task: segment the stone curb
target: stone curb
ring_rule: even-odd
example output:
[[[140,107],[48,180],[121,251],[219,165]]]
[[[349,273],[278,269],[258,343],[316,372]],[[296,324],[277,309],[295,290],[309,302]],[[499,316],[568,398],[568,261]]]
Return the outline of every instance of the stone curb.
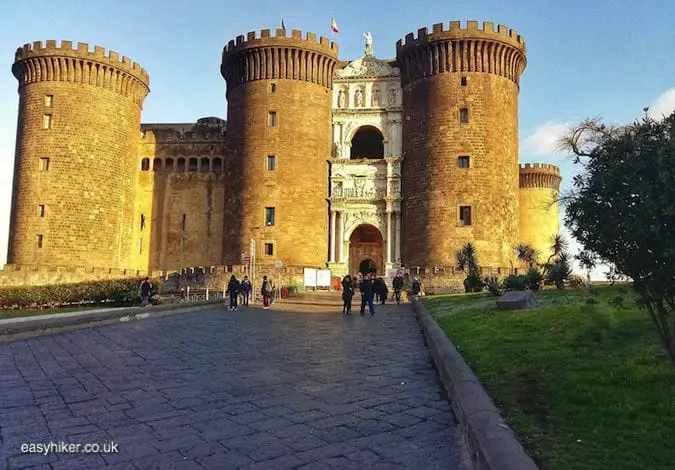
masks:
[[[89,310],[77,312],[71,312],[23,317],[0,320],[0,342],[14,340],[86,327],[90,327],[125,322],[189,312],[210,309],[215,306],[224,304],[222,299],[217,300],[197,302],[189,304],[182,304],[160,305],[149,307],[129,307]]]
[[[538,470],[537,465],[525,452],[522,446],[517,440],[514,433],[501,417],[496,407],[472,371],[444,332],[432,317],[426,308],[417,300],[413,300],[413,308],[420,323],[430,351],[446,391],[453,405],[454,410],[475,470]]]

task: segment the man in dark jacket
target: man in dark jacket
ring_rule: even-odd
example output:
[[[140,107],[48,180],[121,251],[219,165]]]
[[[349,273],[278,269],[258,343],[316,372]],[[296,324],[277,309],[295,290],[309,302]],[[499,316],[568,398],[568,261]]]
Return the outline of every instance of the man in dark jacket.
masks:
[[[401,291],[403,287],[403,279],[401,275],[397,274],[395,278],[393,279],[392,283],[395,295],[396,303],[400,305],[401,297]]]
[[[141,307],[144,307],[148,305],[149,301],[152,291],[152,284],[147,276],[142,282],[139,289],[140,289]]]
[[[252,285],[250,281],[249,280],[247,275],[245,275],[243,280],[241,283],[240,288],[242,295],[242,305],[247,306],[249,305],[249,296],[252,290]]]
[[[374,283],[374,272],[369,272],[366,278],[364,278],[360,285],[361,295],[361,306],[360,311],[361,315],[365,315],[365,309],[367,303],[371,316],[375,313],[373,301],[374,291],[375,288]]]
[[[227,291],[229,295],[230,303],[229,310],[233,311],[237,309],[237,297],[240,291],[240,282],[237,280],[235,275],[232,275],[228,284]]]

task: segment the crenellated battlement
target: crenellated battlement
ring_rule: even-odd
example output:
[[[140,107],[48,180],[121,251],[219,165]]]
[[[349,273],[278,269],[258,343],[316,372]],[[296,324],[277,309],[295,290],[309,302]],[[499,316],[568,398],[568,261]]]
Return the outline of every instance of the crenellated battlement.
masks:
[[[268,28],[259,32],[251,31],[245,36],[241,35],[224,47],[222,56],[221,73],[230,89],[245,83],[257,80],[290,79],[311,82],[331,89],[333,72],[337,62],[338,50],[337,44],[322,36],[317,40],[315,33],[306,33],[305,38],[300,30],[292,30],[289,37],[284,29],[277,29],[273,36]]]
[[[303,32],[299,30],[291,30],[291,35],[287,37],[286,30],[277,28],[273,36],[270,29],[264,29],[260,31],[249,31],[246,36],[242,35],[237,36],[235,40],[230,40],[223,51],[223,55],[246,49],[255,47],[276,46],[305,48],[337,57],[338,53],[338,44],[321,35],[317,41],[317,34],[310,32],[306,32],[303,39]]]
[[[477,21],[468,21],[464,27],[460,21],[451,21],[448,28],[444,23],[434,24],[431,32],[425,27],[419,29],[417,35],[410,33],[402,40],[397,41],[397,59],[402,71],[403,85],[423,78],[443,73],[460,72],[474,72],[487,73],[502,76],[518,84],[520,77],[526,66],[526,51],[524,39],[517,32],[502,25],[495,27],[494,23],[484,22],[481,29]]]
[[[406,48],[416,47],[422,44],[434,41],[453,39],[490,39],[509,43],[515,47],[522,49],[523,55],[526,49],[524,38],[514,30],[502,25],[496,25],[492,22],[484,22],[480,26],[478,21],[468,20],[464,26],[461,21],[451,21],[448,28],[444,23],[433,24],[431,33],[430,34],[427,27],[419,28],[416,37],[414,33],[407,34],[404,39],[397,41],[397,51]]]
[[[539,163],[527,163],[519,165],[520,179],[520,188],[544,188],[559,191],[560,184],[562,180],[559,167],[551,164]]]
[[[140,64],[112,50],[107,52],[103,47],[95,46],[92,52],[88,43],[78,42],[74,49],[72,41],[63,40],[59,46],[56,40],[47,40],[45,44],[41,41],[36,41],[18,48],[15,54],[15,62],[12,68],[13,73],[21,86],[40,81],[55,81],[84,83],[110,89],[132,97],[136,103],[140,105],[149,91],[149,73]]]

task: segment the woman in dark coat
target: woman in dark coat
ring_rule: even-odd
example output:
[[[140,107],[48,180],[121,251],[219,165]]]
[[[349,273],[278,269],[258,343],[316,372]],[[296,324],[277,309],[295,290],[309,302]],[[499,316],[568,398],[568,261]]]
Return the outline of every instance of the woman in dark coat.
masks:
[[[352,304],[352,300],[355,291],[351,276],[348,274],[342,279],[342,288],[343,292],[342,296],[343,302],[343,315],[351,315]]]
[[[235,275],[232,275],[228,284],[227,291],[229,296],[230,302],[229,310],[233,311],[237,309],[237,298],[239,294],[240,290],[240,282],[237,280]]]

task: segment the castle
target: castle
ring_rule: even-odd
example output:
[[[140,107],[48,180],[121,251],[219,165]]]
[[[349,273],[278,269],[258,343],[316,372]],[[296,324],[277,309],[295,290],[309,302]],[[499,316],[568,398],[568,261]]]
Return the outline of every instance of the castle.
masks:
[[[476,245],[481,267],[489,274],[505,274],[517,267],[513,245],[527,242],[547,255],[551,236],[560,229],[556,200],[561,180],[559,169],[547,164],[518,164],[518,98],[520,77],[527,65],[524,38],[503,26],[454,21],[410,34],[396,44],[396,59],[376,59],[368,32],[364,56],[354,61],[340,61],[337,44],[311,33],[262,30],[238,37],[223,48],[221,73],[226,83],[227,120],[209,117],[192,124],[140,124],[141,108],[149,90],[149,74],[135,62],[112,51],[68,41],[27,44],[17,50],[12,70],[19,83],[20,97],[8,258],[0,284],[57,282],[176,271],[191,267],[221,267],[227,271],[247,263],[253,253],[257,263],[302,273],[302,267],[329,268],[335,276],[375,267],[380,274],[403,265],[425,275],[454,275],[454,252],[469,240]]]

